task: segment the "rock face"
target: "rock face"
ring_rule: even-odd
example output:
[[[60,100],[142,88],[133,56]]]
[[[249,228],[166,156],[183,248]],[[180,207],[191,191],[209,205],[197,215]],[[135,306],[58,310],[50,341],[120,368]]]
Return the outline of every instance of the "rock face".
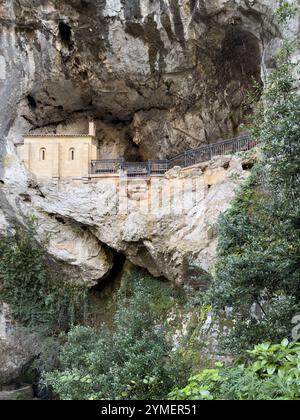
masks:
[[[36,337],[31,336],[28,333],[21,329],[17,329],[13,323],[9,313],[8,306],[0,304],[0,390],[2,385],[11,383],[19,380],[26,369],[26,366],[30,365],[39,352]],[[0,392],[0,399],[4,398]]]
[[[254,79],[260,83],[262,70],[267,73],[275,64],[274,52],[282,37],[271,15],[279,2],[272,0],[168,0],[42,0],[0,0],[0,233],[7,231],[14,222],[26,223],[25,215],[35,214],[38,218],[41,232],[50,232],[49,252],[69,270],[72,278],[83,278],[92,285],[111,270],[114,252],[122,252],[134,263],[147,267],[155,275],[162,274],[176,283],[191,281],[202,272],[206,276],[211,264],[216,242],[213,226],[217,215],[228,206],[238,182],[230,178],[230,173],[236,171],[243,179],[244,173],[239,162],[233,160],[218,182],[212,185],[205,180],[213,166],[206,170],[196,168],[197,176],[180,171],[168,175],[163,182],[171,184],[186,177],[195,177],[203,187],[204,197],[191,206],[185,217],[178,217],[175,212],[164,213],[148,218],[135,209],[125,217],[108,211],[103,204],[111,196],[113,202],[118,196],[108,185],[96,184],[39,185],[30,179],[17,158],[14,145],[22,140],[24,132],[85,133],[87,119],[93,117],[96,121],[100,158],[124,156],[129,160],[167,158],[190,148],[235,135],[251,109],[243,106],[246,92]],[[294,20],[289,30],[291,38],[298,34],[298,21]],[[136,197],[136,192],[126,191],[127,195]],[[210,164],[222,167],[222,162],[214,163]]]
[[[31,386],[25,386],[21,388],[16,390],[4,391],[0,392],[0,401],[3,400],[32,400],[33,398],[33,391]]]
[[[85,115],[92,115],[100,121],[98,137],[108,139],[110,130],[120,133],[114,137],[115,148],[110,147],[112,154],[119,147],[128,154],[146,158],[166,157],[194,146],[236,134],[248,110],[241,106],[246,94],[254,80],[260,81],[262,52],[279,33],[271,17],[277,1],[220,1],[174,0],[170,1],[114,0],[69,0],[33,2],[25,0],[1,0],[0,17],[2,28],[0,47],[1,136],[9,134],[8,140],[18,141],[26,130],[56,130],[58,125]]]
[[[243,169],[243,160],[237,157],[223,157],[185,169],[176,167],[166,173],[164,177],[153,177],[147,180],[139,179],[123,179],[118,176],[104,177],[88,182],[78,181],[40,182],[38,195],[35,188],[28,188],[25,200],[19,200],[19,207],[24,214],[33,211],[39,222],[38,233],[49,235],[49,252],[59,260],[79,266],[84,281],[96,281],[102,278],[111,267],[112,260],[107,249],[102,244],[108,245],[109,249],[124,254],[133,264],[146,268],[155,276],[164,276],[176,284],[191,284],[197,287],[206,287],[209,281],[209,274],[216,248],[216,231],[215,224],[220,213],[226,210],[238,187],[250,172]]]

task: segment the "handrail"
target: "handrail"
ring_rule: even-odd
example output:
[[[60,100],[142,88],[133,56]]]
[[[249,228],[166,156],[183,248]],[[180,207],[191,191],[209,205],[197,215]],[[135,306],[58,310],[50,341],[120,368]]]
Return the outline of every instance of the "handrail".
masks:
[[[163,175],[169,170],[176,166],[184,167],[189,167],[202,162],[208,161],[217,156],[229,155],[244,151],[247,151],[257,146],[259,142],[255,140],[252,140],[248,134],[244,134],[237,137],[220,142],[185,151],[184,153],[179,154],[168,160],[150,160],[146,162],[127,162],[124,158],[96,160],[91,161],[91,174],[115,174],[120,173],[122,177],[135,178],[148,177],[152,175]]]

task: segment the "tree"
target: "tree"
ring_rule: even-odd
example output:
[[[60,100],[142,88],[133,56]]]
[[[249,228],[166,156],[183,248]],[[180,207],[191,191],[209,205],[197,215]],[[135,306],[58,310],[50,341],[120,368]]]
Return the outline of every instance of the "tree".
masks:
[[[173,349],[167,328],[163,321],[162,308],[157,312],[155,299],[157,295],[155,290],[156,284],[155,280],[137,273],[131,285],[131,293],[124,286],[119,293],[116,312],[111,326],[104,325],[98,330],[80,326],[73,328],[68,334],[60,356],[62,369],[44,376],[44,383],[51,386],[55,395],[60,399],[64,400],[141,399],[161,399],[178,383],[183,384],[190,372]],[[158,304],[161,305],[164,295]]]
[[[222,309],[226,306],[232,306],[235,325],[225,343],[238,352],[263,340],[279,340],[290,336],[292,328],[291,323],[293,316],[300,313],[300,141],[300,99],[296,86],[297,67],[292,60],[293,47],[286,40],[277,55],[277,68],[268,76],[260,104],[253,119],[254,123],[250,128],[253,136],[262,142],[262,160],[254,169],[250,177],[237,196],[231,207],[220,220],[219,227],[220,238],[218,248],[218,260],[216,266],[216,274],[213,288],[214,302],[217,308]],[[289,17],[294,13],[285,3],[276,14],[284,22],[284,16]],[[256,315],[252,313],[256,306]]]

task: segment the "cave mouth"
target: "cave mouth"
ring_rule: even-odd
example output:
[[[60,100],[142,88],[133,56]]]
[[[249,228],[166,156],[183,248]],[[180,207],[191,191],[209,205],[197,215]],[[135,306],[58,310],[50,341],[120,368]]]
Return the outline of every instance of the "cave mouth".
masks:
[[[124,103],[125,94],[115,96],[115,90],[119,89],[119,82],[113,87],[105,84],[104,95],[90,84],[90,76],[93,72],[93,68],[86,70],[84,64],[84,58],[77,55],[78,31],[70,22],[60,21],[57,25],[57,34],[62,46],[62,55],[68,56],[68,49],[75,53],[74,46],[76,41],[76,55],[74,59],[76,74],[70,73],[69,77],[74,85],[78,82],[79,89],[70,89],[69,94],[61,98],[50,79],[46,86],[49,96],[58,98],[48,106],[48,101],[41,93],[35,98],[28,97],[28,101],[31,111],[38,105],[38,127],[56,125],[83,117],[91,116],[109,126],[117,128],[122,125],[120,139],[112,139],[111,143],[115,148],[110,156],[110,148],[99,148],[99,159],[123,157],[128,161],[136,162],[150,159],[167,158],[204,143],[211,143],[238,135],[241,131],[241,124],[247,122],[247,116],[251,114],[253,106],[247,103],[247,95],[253,87],[255,81],[261,84],[261,72],[262,52],[261,41],[242,24],[232,25],[210,22],[211,28],[199,37],[201,41],[198,53],[199,70],[193,73],[195,85],[205,85],[205,89],[199,89],[195,101],[183,93],[182,98],[177,95],[175,79],[171,82],[173,76],[168,76],[168,88],[160,80],[157,84],[157,98],[148,97],[145,93],[151,86],[142,89],[138,100],[136,93],[130,94],[137,86],[131,75],[126,75],[125,88],[120,81],[120,92],[128,90],[128,99]],[[135,125],[135,114],[144,113],[146,127]],[[166,122],[160,123],[159,109],[166,109]],[[179,124],[185,124],[187,128],[181,133],[176,130]],[[178,96],[178,117],[173,101]],[[184,118],[190,112],[193,117],[195,113],[195,124],[191,118]],[[32,112],[27,116],[33,119]],[[161,130],[155,127],[161,125]],[[182,112],[179,111],[182,103]],[[149,119],[149,130],[147,123]]]
[[[58,27],[59,33],[60,38],[62,42],[67,48],[72,49],[73,45],[72,38],[72,28],[67,24],[63,22],[60,22]]]
[[[262,59],[262,45],[260,40],[253,34],[240,25],[232,25],[223,29],[222,40],[214,58],[214,64],[216,71],[215,87],[223,98],[224,109],[227,109],[227,126],[232,128],[230,135],[238,135],[240,131],[240,125],[248,122],[248,118],[253,112],[254,102],[259,100],[258,88],[263,85],[261,73]],[[253,101],[254,96],[256,101]]]
[[[225,86],[233,80],[241,81],[246,87],[250,87],[254,80],[257,82],[261,82],[261,75],[262,53],[259,39],[250,32],[238,27],[233,26],[226,29],[222,44],[222,46],[217,59],[217,65],[219,69],[218,76],[220,84]]]
[[[108,292],[108,293],[113,289],[118,288],[120,284],[124,266],[126,262],[126,256],[123,254],[115,251],[113,254],[113,261],[111,269],[105,277],[94,286],[90,290],[91,293],[99,295]]]
[[[89,289],[88,298],[88,310],[85,317],[86,326],[98,327],[104,325],[110,325],[113,319],[115,308],[115,301],[121,286],[124,271],[124,267],[127,260],[126,256],[109,248],[113,254],[113,261],[112,268],[106,276],[102,279],[96,285]]]
[[[35,99],[32,95],[28,94],[30,95],[27,95],[27,100],[29,108],[35,110],[37,107],[37,103]]]

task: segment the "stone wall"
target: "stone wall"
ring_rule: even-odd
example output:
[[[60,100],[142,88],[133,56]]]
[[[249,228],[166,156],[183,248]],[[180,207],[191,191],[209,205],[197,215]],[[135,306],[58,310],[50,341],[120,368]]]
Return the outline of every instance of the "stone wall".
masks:
[[[65,178],[88,178],[90,170],[90,165],[92,160],[96,160],[98,156],[98,152],[97,147],[98,143],[93,136],[75,135],[37,136],[25,136],[24,141],[24,145],[18,145],[18,153],[21,160],[27,170],[37,178],[42,179],[50,179],[54,178],[58,179]]]

